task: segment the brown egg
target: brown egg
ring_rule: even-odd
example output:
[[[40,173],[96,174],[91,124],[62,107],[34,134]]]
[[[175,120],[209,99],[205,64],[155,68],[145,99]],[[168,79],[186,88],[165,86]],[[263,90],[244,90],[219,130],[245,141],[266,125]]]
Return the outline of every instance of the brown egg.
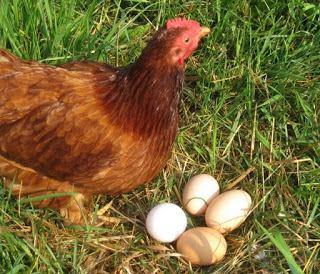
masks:
[[[204,215],[209,203],[220,193],[220,189],[218,183],[215,178],[210,175],[206,174],[200,174],[195,176],[194,176],[189,180],[184,189],[183,194],[183,204],[185,208],[189,213],[197,216]]]
[[[250,196],[247,192],[240,190],[232,190],[224,192],[217,197],[210,203],[208,207],[205,215],[205,219],[207,226],[217,230],[222,233],[226,233],[230,232],[240,226],[244,221],[248,215],[251,207],[252,201]]]
[[[185,259],[194,265],[210,265],[222,259],[225,254],[227,249],[227,245],[225,239],[221,233],[211,228],[205,227],[198,227],[189,230],[183,233],[179,238],[177,242],[177,251],[182,254],[185,255]]]

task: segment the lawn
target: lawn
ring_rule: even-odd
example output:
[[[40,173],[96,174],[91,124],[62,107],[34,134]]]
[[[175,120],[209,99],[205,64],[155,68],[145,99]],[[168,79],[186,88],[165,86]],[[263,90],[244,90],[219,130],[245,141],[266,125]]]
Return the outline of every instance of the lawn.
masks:
[[[109,223],[102,227],[73,228],[65,225],[60,214],[51,210],[33,208],[31,204],[21,204],[6,190],[0,186],[0,273],[320,273],[320,186],[319,181],[320,167],[320,7],[317,1],[288,0],[268,1],[223,0],[207,1],[146,1],[142,0],[114,1],[85,1],[14,0],[0,2],[0,46],[23,58],[54,65],[76,60],[94,60],[121,66],[135,61],[154,32],[170,18],[184,17],[198,21],[212,30],[185,64],[185,84],[180,113],[180,128],[171,157],[161,174],[149,184],[124,195],[95,197],[96,210],[110,204],[103,216],[109,217]],[[228,188],[245,190],[251,195],[253,202],[252,212],[244,224],[226,236],[228,250],[223,260],[211,266],[201,267],[188,265],[177,253],[174,244],[162,244],[148,236],[144,223],[147,214],[154,205],[163,202],[172,202],[180,205],[183,188],[190,177],[200,173],[212,174],[218,181],[222,190]],[[204,226],[204,218],[188,216],[188,227]]]

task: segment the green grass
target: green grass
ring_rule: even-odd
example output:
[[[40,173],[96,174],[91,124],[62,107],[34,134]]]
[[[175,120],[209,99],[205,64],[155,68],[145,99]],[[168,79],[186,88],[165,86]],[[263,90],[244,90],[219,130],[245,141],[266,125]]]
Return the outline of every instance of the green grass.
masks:
[[[172,156],[163,172],[151,183],[128,194],[115,197],[96,197],[97,206],[102,207],[112,200],[112,206],[104,215],[112,217],[109,224],[102,228],[93,228],[82,231],[64,226],[60,215],[54,211],[36,209],[29,205],[21,205],[4,189],[0,187],[0,273],[97,273],[101,271],[124,273],[301,273],[318,273],[320,269],[320,189],[319,185],[320,165],[320,10],[319,3],[299,0],[263,1],[227,0],[205,1],[84,1],[14,0],[0,2],[0,46],[23,58],[34,59],[53,65],[69,61],[86,59],[103,61],[115,65],[125,65],[135,60],[154,32],[170,18],[182,16],[196,20],[213,31],[186,63],[186,80],[181,110],[180,129]],[[175,245],[157,243],[147,235],[144,223],[146,215],[153,205],[163,201],[178,202],[184,186],[190,176],[200,173],[210,173],[216,177],[224,189],[251,167],[255,168],[233,188],[245,189],[253,198],[254,208],[250,216],[242,226],[226,236],[228,251],[224,259],[215,265],[206,267],[192,267],[176,256]],[[189,227],[205,225],[203,219],[189,216]]]

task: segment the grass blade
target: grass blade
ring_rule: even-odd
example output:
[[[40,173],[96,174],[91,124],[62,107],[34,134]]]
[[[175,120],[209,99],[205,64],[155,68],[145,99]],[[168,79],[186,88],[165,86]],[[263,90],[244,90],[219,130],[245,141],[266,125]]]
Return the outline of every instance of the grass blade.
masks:
[[[278,230],[272,231],[271,233],[265,228],[257,221],[256,222],[258,225],[267,236],[283,255],[287,261],[292,272],[292,273],[297,274],[302,274],[304,273],[297,263],[296,262],[291,252],[289,247],[281,234]]]

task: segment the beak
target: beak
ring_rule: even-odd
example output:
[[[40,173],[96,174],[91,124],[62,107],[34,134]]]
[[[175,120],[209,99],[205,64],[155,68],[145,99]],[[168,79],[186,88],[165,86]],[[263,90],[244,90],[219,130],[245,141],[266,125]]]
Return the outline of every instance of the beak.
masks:
[[[207,27],[201,27],[201,29],[199,33],[198,38],[199,40],[204,36],[210,33],[212,31]]]

